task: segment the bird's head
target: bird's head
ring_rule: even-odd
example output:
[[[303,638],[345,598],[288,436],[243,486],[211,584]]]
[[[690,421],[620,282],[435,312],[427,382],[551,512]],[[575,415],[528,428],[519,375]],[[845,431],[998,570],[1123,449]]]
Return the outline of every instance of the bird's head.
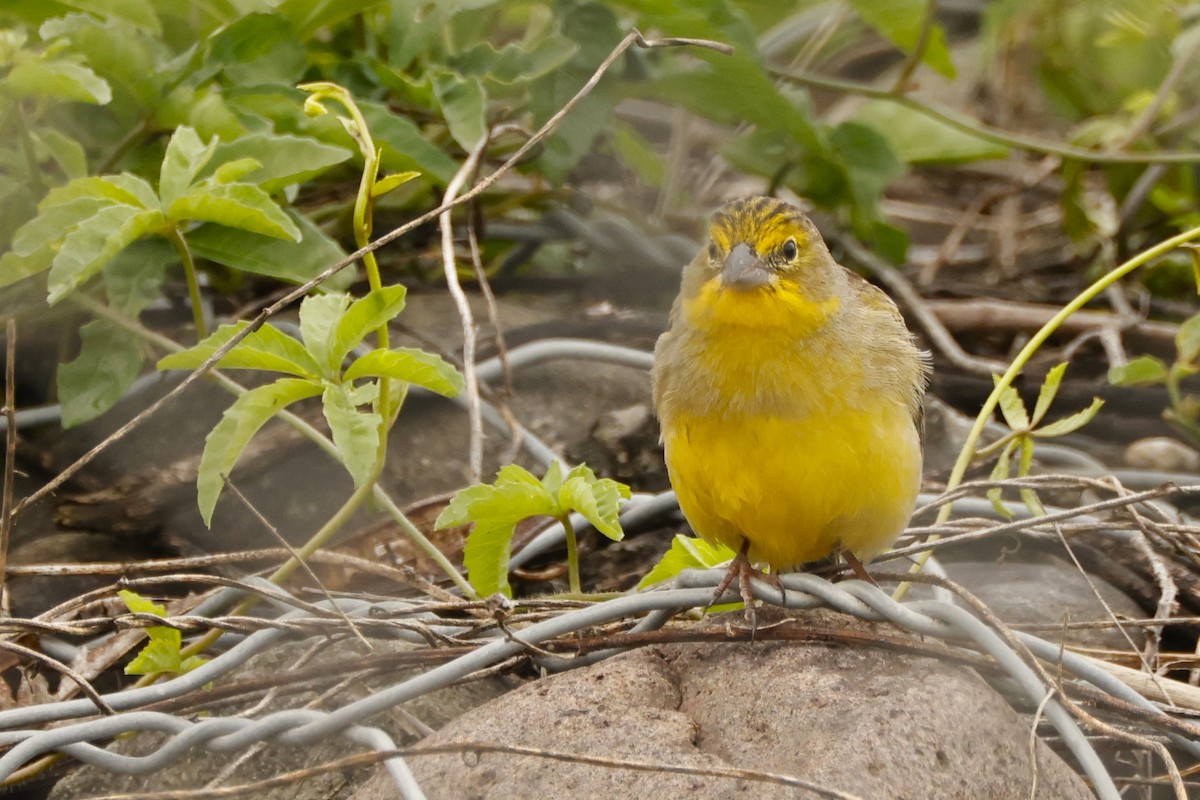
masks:
[[[838,295],[844,284],[840,266],[834,261],[812,221],[796,206],[775,198],[758,196],[733,200],[717,211],[712,220],[708,244],[685,271],[683,293],[686,310],[697,322],[752,327],[782,327],[801,333],[820,325],[832,315],[840,305]]]

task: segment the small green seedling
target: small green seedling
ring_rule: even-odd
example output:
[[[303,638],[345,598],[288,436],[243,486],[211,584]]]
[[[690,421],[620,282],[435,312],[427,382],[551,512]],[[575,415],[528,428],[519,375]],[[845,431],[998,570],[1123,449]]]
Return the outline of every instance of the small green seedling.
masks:
[[[1184,432],[1195,444],[1200,445],[1200,401],[1194,395],[1182,393],[1181,384],[1183,379],[1200,372],[1200,313],[1182,323],[1175,337],[1176,357],[1170,366],[1156,356],[1144,355],[1131,360],[1125,364],[1111,367],[1108,377],[1112,384],[1120,386],[1139,386],[1162,385],[1166,387],[1171,407],[1163,415]]]
[[[494,484],[481,484],[459,491],[436,520],[436,528],[442,529],[472,524],[465,547],[464,558],[470,583],[482,597],[498,592],[511,597],[512,591],[508,581],[511,542],[516,525],[524,519],[539,516],[552,517],[563,524],[567,535],[569,582],[571,594],[581,595],[576,537],[570,518],[571,512],[578,512],[608,538],[618,542],[624,535],[618,519],[619,501],[630,497],[630,487],[610,479],[600,479],[585,465],[579,465],[564,475],[560,463],[550,465],[544,478],[540,479],[522,467],[511,465],[500,468]]]
[[[1040,426],[1060,387],[1068,363],[1061,363],[1049,371],[1042,385],[1031,417],[1017,391],[1011,385],[1004,388],[999,397],[999,405],[1010,432],[995,442],[979,450],[976,457],[987,457],[999,451],[1000,455],[990,477],[998,482],[1011,476],[1013,456],[1017,455],[1016,475],[1020,477],[1028,476],[1032,462],[1035,440],[1053,438],[1073,433],[1089,423],[1103,406],[1103,400],[1095,397],[1087,408],[1044,426]],[[1046,513],[1033,489],[1020,489],[1020,496],[1032,514],[1039,516]],[[998,513],[1008,518],[1013,514],[1002,502],[1002,488],[996,487],[989,490],[987,496]]]
[[[662,583],[675,577],[687,569],[709,569],[727,564],[737,555],[733,549],[717,543],[711,543],[699,538],[677,534],[673,539],[670,549],[639,583],[637,588],[641,590]]]
[[[353,302],[346,294],[311,295],[302,302],[299,314],[302,343],[267,323],[247,336],[215,364],[218,368],[267,370],[287,376],[247,392],[236,400],[206,438],[197,481],[199,506],[206,525],[211,523],[211,517],[227,476],[252,437],[275,413],[300,400],[320,396],[334,444],[357,487],[369,482],[380,465],[381,433],[392,423],[407,385],[414,384],[445,396],[454,396],[463,388],[463,379],[455,368],[436,355],[409,348],[374,349],[358,357],[343,369],[343,362],[364,337],[398,315],[405,304],[405,287],[398,285],[378,289]],[[158,362],[158,369],[196,369],[212,356],[222,345],[248,325],[245,321],[223,326],[194,347],[165,357]],[[396,395],[387,405],[390,419],[384,420],[377,409],[381,381],[387,381]]]
[[[208,659],[198,656],[182,657],[182,632],[166,626],[152,626],[145,629],[149,642],[125,668],[126,675],[146,675],[162,673],[181,674],[188,672],[206,663]],[[119,590],[118,595],[132,613],[147,613],[165,618],[167,614],[164,606],[152,602],[129,590]]]

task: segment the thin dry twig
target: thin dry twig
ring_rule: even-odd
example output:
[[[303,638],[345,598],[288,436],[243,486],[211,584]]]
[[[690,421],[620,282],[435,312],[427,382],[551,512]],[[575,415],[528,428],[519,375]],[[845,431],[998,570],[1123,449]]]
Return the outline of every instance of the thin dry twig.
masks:
[[[520,147],[494,172],[480,180],[476,185],[447,203],[443,204],[392,230],[365,246],[357,250],[281,297],[258,313],[250,323],[215,350],[206,361],[186,376],[179,384],[77,459],[46,484],[17,503],[11,511],[14,517],[53,492],[113,444],[123,438],[209,373],[220,360],[270,318],[305,295],[332,276],[356,262],[368,253],[373,252],[484,192],[520,162],[557,127],[560,122],[593,90],[615,61],[631,47],[653,48],[683,46],[696,46],[732,55],[733,47],[708,40],[676,37],[648,40],[635,28],[608,55],[585,84]]]
[[[474,204],[472,203],[468,215],[467,233],[472,266],[494,331],[494,339],[504,378],[505,393],[511,395],[513,391],[512,371],[508,359],[508,350],[502,326],[500,322],[495,296],[483,266],[475,221]],[[527,134],[524,127],[511,123],[496,126],[489,131],[485,141],[492,141],[500,134],[515,131]],[[472,177],[472,183],[477,177],[476,173]]]
[[[476,346],[476,329],[472,310],[458,278],[458,271],[454,249],[453,228],[450,207],[470,175],[474,172],[489,141],[485,135],[470,152],[447,186],[442,205],[448,209],[439,216],[443,266],[447,287],[454,300],[460,317],[463,334],[463,368],[470,434],[468,457],[471,483],[478,483],[482,477],[483,428],[478,379],[475,360]]]
[[[261,512],[240,490],[230,477],[225,476],[225,485],[242,503],[247,509],[290,554],[324,595],[334,610],[346,624],[357,638],[369,649],[374,649],[354,622],[339,606],[330,592],[306,561],[279,532],[276,528]]]
[[[41,664],[61,673],[74,682],[77,686],[95,705],[100,712],[106,715],[112,715],[116,713],[84,676],[65,664],[43,653],[10,641],[0,641],[0,648]]]
[[[1059,527],[1055,524],[1054,529],[1062,545],[1079,573],[1087,584],[1092,593],[1129,646],[1130,650],[1152,680],[1166,698],[1170,701],[1170,694],[1144,653],[1141,652],[1126,629],[1121,623],[1117,615],[1101,593],[1090,575],[1083,567],[1071,546]]]
[[[1029,800],[1036,800],[1040,770],[1037,745],[1038,741],[1037,730],[1046,707],[1059,690],[1050,687],[1038,705],[1030,725],[1029,748],[1029,757],[1032,771]]]
[[[663,773],[742,780],[804,789],[821,797],[836,800],[861,800],[857,796],[792,776],[750,769],[692,766],[601,757],[504,744],[473,742],[465,742],[397,749],[393,751],[362,754],[342,759],[315,767],[291,772],[261,781],[229,787],[159,792],[141,792],[97,797],[92,800],[201,800],[247,796],[260,796],[267,789],[298,784],[317,775],[380,762],[392,757],[411,757],[458,754],[478,756],[482,753],[527,756],[578,764],[644,772]]]
[[[1172,484],[1155,489],[1100,501],[1077,508],[1069,509],[994,526],[989,528],[961,533],[946,537],[935,542],[923,542],[889,551],[879,557],[886,559],[903,557],[953,543],[959,543],[1043,526],[1081,516],[1114,509],[1176,493],[1194,494],[1200,492],[1200,487],[1179,487]],[[937,505],[952,501],[953,497],[948,500],[939,497]],[[1012,482],[993,482],[998,485],[1015,486]]]

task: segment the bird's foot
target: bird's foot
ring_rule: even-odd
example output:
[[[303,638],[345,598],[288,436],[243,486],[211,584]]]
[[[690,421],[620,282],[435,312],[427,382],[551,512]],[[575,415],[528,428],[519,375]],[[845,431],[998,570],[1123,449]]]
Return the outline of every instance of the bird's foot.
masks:
[[[874,578],[869,574],[863,564],[853,553],[848,550],[844,550],[840,553],[857,578],[874,586],[879,587]]]
[[[785,591],[778,577],[773,574],[767,574],[753,566],[748,557],[748,540],[740,549],[737,555],[730,564],[726,574],[714,592],[710,607],[716,604],[736,579],[738,583],[739,592],[744,604],[745,619],[751,628],[751,638],[753,639],[757,629],[757,621],[751,579],[758,578],[764,580],[780,591],[785,597]]]

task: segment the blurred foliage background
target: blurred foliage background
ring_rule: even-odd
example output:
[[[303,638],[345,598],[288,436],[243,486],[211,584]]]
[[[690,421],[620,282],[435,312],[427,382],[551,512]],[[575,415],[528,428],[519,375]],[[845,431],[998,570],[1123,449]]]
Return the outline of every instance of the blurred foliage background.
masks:
[[[278,281],[301,282],[346,253],[361,155],[334,116],[308,117],[299,83],[330,80],[351,90],[382,152],[383,171],[421,174],[379,200],[376,233],[434,206],[467,153],[486,137],[485,172],[560,108],[627,32],[712,39],[735,47],[733,57],[697,48],[629,52],[534,156],[480,200],[471,213],[484,222],[483,263],[490,275],[567,275],[598,271],[636,278],[655,303],[670,291],[707,211],[736,193],[786,191],[803,196],[896,265],[914,257],[909,237],[920,234],[920,218],[898,219],[887,199],[912,199],[982,214],[998,178],[1051,189],[1056,202],[1051,222],[1064,237],[1039,264],[1086,273],[1197,222],[1195,155],[1200,4],[1150,0],[944,0],[801,0],[629,0],[536,2],[521,0],[222,0],[183,4],[169,0],[7,0],[0,12],[0,285],[6,285],[5,310],[40,306],[61,249],[86,250],[86,267],[51,297],[56,301],[73,291],[141,298],[120,307],[136,315],[156,298],[186,299],[178,253],[151,228],[113,238],[90,207],[64,213],[62,187],[90,176],[129,174],[155,187],[170,135],[184,125],[217,150],[196,181],[215,175],[222,164],[259,164],[233,180],[260,188],[293,222],[271,235],[214,214],[176,219],[220,312],[237,308]],[[431,231],[418,231],[387,250],[383,261],[393,279],[426,279],[436,272],[438,255]],[[1193,269],[1186,253],[1148,274],[1147,283],[1168,297],[1187,289]]]

